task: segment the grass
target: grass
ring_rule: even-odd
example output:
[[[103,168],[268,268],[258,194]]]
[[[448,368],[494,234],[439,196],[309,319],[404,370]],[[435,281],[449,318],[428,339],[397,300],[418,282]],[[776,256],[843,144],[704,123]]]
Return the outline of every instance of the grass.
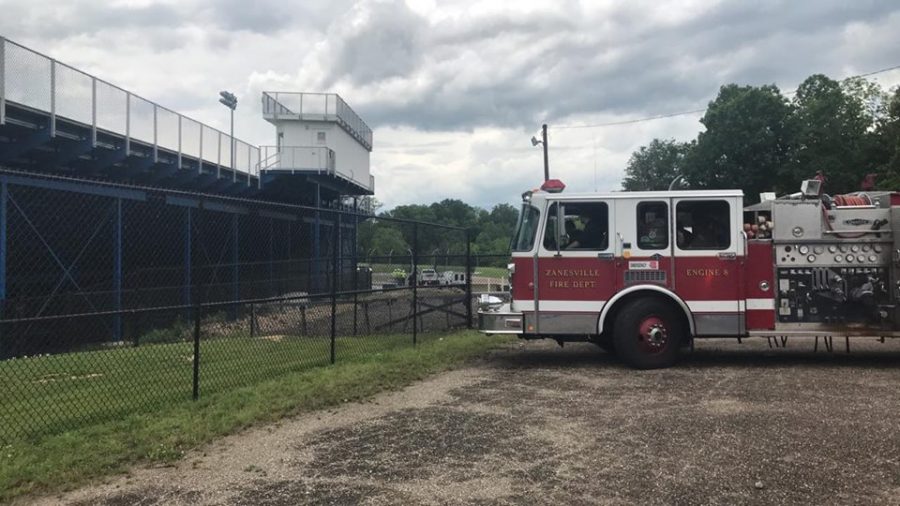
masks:
[[[480,276],[496,278],[505,278],[508,276],[508,272],[507,268],[503,267],[479,267],[474,270],[474,276]]]
[[[190,344],[184,343],[92,352],[91,360],[65,361],[65,357],[39,357],[5,363],[0,378],[8,389],[22,389],[17,394],[3,393],[0,402],[22,402],[21,393],[30,392],[32,406],[101,399],[94,415],[48,425],[26,439],[18,439],[0,448],[0,503],[24,494],[56,491],[74,487],[96,477],[120,472],[137,462],[167,462],[180,458],[187,450],[255,423],[273,421],[296,413],[357,400],[385,390],[398,388],[438,371],[447,369],[508,340],[468,331],[438,337],[428,334],[418,347],[408,346],[410,335],[382,337],[383,345],[374,351],[353,354],[353,358],[339,357],[336,365],[326,366],[320,355],[328,340],[303,339],[259,342],[253,346],[279,347],[278,356],[298,356],[306,352],[317,358],[302,363],[272,360],[273,353],[234,353],[246,350],[247,340],[222,340],[200,354],[208,379],[201,378],[200,401],[190,402],[190,367],[178,368],[176,373],[165,365],[193,353]],[[123,366],[106,376],[79,377],[112,360],[95,354],[114,354]],[[121,391],[122,374],[141,378],[148,394]],[[43,386],[60,384],[48,374],[60,374],[64,363],[69,384],[63,388],[40,390]],[[15,382],[8,381],[15,367],[33,381],[26,387],[19,375]],[[180,386],[174,393],[150,394],[169,384]],[[5,403],[2,423],[16,423]],[[351,350],[352,338],[341,338],[341,348]],[[76,371],[69,366],[80,361],[85,367]]]

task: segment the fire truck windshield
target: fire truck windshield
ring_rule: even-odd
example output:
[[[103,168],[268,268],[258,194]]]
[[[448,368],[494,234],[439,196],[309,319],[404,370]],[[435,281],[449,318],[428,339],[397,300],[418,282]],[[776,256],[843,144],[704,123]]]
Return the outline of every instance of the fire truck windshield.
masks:
[[[531,251],[533,247],[539,222],[540,213],[538,209],[526,203],[525,203],[520,214],[516,231],[512,241],[511,248],[512,252],[524,252]]]

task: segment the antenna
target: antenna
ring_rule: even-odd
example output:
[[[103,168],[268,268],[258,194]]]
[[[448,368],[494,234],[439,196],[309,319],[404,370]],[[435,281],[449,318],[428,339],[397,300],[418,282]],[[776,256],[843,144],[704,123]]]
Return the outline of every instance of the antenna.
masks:
[[[596,139],[596,135],[592,135],[593,159],[594,181],[595,190],[593,191],[598,192],[597,169],[597,152]]]

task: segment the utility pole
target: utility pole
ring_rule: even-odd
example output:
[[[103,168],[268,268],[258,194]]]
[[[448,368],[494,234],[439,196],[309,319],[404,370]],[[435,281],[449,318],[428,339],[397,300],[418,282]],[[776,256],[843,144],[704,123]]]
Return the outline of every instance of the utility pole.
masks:
[[[532,146],[536,146],[541,143],[543,148],[544,166],[544,181],[546,182],[550,179],[549,174],[548,147],[548,136],[547,131],[548,127],[547,124],[542,124],[542,139],[538,140],[536,136],[532,136],[531,140]]]
[[[547,124],[542,124],[542,142],[543,146],[544,166],[544,180],[546,181],[550,179],[549,176],[548,148],[548,141],[547,128],[548,130]]]

